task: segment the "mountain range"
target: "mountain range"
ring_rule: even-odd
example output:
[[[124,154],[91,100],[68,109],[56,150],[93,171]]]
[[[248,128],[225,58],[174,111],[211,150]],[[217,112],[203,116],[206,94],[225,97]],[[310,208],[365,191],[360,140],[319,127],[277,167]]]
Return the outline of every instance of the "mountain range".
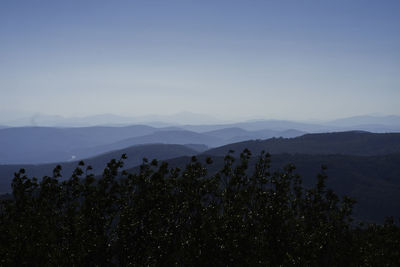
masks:
[[[161,143],[168,144],[181,144],[204,145],[208,147],[215,147],[235,142],[252,139],[266,139],[274,136],[291,137],[302,135],[304,132],[293,130],[282,131],[282,132],[270,130],[249,131],[237,128],[227,128],[203,133],[190,131],[177,127],[167,127],[159,128],[143,125],[132,125],[134,126],[116,127],[97,126],[91,127],[61,128],[47,127],[20,127],[0,129],[0,164],[17,164],[26,163],[33,164],[66,161],[91,157],[103,153],[136,145],[143,144]]]
[[[308,123],[278,120],[259,120],[230,123],[224,123],[203,116],[203,121],[210,120],[212,124],[185,124],[196,116],[199,122],[202,118],[199,114],[184,113],[174,116],[147,117],[143,120],[155,120],[148,124],[132,124],[134,118],[111,115],[101,115],[84,118],[35,117],[30,121],[32,125],[48,125],[48,127],[38,126],[12,127],[6,125],[0,126],[0,192],[5,193],[10,192],[10,186],[14,173],[21,168],[26,168],[28,176],[42,177],[46,175],[50,176],[54,167],[59,163],[63,168],[63,179],[69,178],[80,159],[92,166],[94,174],[100,175],[109,160],[120,157],[124,153],[129,156],[124,165],[127,170],[136,171],[143,158],[163,160],[173,167],[184,168],[194,154],[203,162],[209,156],[215,162],[208,167],[210,174],[223,167],[225,155],[231,151],[236,158],[246,148],[251,150],[254,157],[265,151],[273,155],[271,166],[274,171],[281,169],[285,164],[294,163],[306,186],[312,185],[322,163],[328,166],[328,185],[340,194],[356,198],[358,202],[355,209],[355,217],[374,222],[381,222],[384,215],[400,216],[400,132],[400,116],[379,117],[375,116],[362,116],[340,119],[328,122]],[[249,164],[254,167],[256,156]],[[85,127],[65,127],[72,126],[85,125]]]
[[[279,170],[287,164],[292,163],[296,165],[296,171],[302,176],[305,187],[314,184],[318,172],[321,165],[328,165],[328,185],[341,195],[348,195],[358,200],[355,210],[355,217],[372,222],[382,222],[384,215],[400,216],[400,133],[391,133],[383,134],[358,131],[347,132],[308,134],[293,138],[272,138],[264,140],[251,140],[229,144],[206,150],[203,145],[195,144],[182,145],[178,144],[148,144],[136,145],[84,159],[85,163],[92,166],[94,174],[100,175],[109,160],[120,157],[124,152],[128,156],[124,168],[133,171],[137,170],[137,166],[141,164],[143,158],[165,160],[172,167],[184,168],[189,163],[192,156],[196,155],[200,161],[204,162],[207,157],[211,157],[214,163],[207,168],[211,174],[223,167],[224,157],[231,150],[236,157],[245,148],[250,149],[255,157],[250,162],[251,169],[258,155],[263,150],[272,154],[271,161],[271,167],[273,171]],[[46,175],[51,176],[53,168],[58,164],[62,166],[63,179],[70,177],[74,168],[78,166],[78,159],[74,161],[42,164],[0,164],[0,192],[10,192],[10,186],[13,174],[21,168],[25,168],[29,176],[41,177]],[[170,135],[186,134],[187,131],[172,131],[168,129],[164,131],[155,131],[159,134],[164,132]],[[246,130],[234,129],[231,136],[227,135],[227,139],[240,133],[247,134]],[[215,138],[221,138],[223,133],[219,131],[206,135]],[[139,128],[145,131],[152,130],[152,128]],[[75,129],[79,132],[83,129]],[[97,141],[102,139],[98,136]]]
[[[152,125],[158,127],[163,127],[178,124],[188,124],[192,122],[199,124],[221,123],[222,121],[211,116],[184,111],[175,114],[167,115],[155,115],[133,116],[124,116],[112,114],[102,114],[78,117],[67,117],[56,115],[37,114],[30,116],[15,118],[11,120],[7,120],[3,119],[2,124],[12,126],[36,126],[59,127],[79,127],[96,126],[100,125],[105,126],[125,126],[135,124],[142,124]]]
[[[137,124],[143,124],[159,128],[171,126],[178,126],[184,129],[198,132],[237,127],[252,131],[266,129],[282,131],[289,129],[295,129],[308,132],[316,132],[337,131],[360,130],[375,132],[387,132],[400,131],[400,116],[394,115],[385,116],[369,115],[356,116],[332,120],[318,121],[300,121],[262,119],[254,120],[248,120],[240,122],[232,122],[228,120],[218,119],[208,115],[194,113],[185,111],[169,115],[124,116],[112,114],[101,114],[83,117],[67,117],[56,115],[37,114],[24,117],[20,115],[11,116],[12,114],[4,113],[10,117],[14,117],[14,119],[6,119],[7,116],[0,116],[0,125],[11,127],[32,126],[61,127],[78,127],[101,126],[127,126]]]

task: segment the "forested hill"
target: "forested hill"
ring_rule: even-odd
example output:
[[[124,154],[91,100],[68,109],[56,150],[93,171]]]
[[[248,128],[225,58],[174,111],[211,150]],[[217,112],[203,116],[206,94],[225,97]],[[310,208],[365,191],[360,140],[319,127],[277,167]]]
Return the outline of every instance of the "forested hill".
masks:
[[[301,176],[305,187],[309,187],[315,183],[317,175],[321,170],[322,165],[327,166],[326,172],[328,176],[327,185],[340,195],[346,195],[352,197],[357,200],[354,210],[354,214],[357,218],[365,221],[382,223],[386,216],[390,216],[400,217],[400,153],[398,154],[367,156],[341,155],[332,155],[276,154],[271,156],[271,168],[272,172],[282,170],[287,164],[293,164],[296,168],[295,172]],[[224,165],[224,156],[211,156],[213,164],[207,166],[209,173],[212,174],[220,170]],[[168,160],[167,161],[170,167],[175,167],[184,168],[190,161],[190,157],[182,157]],[[251,151],[253,155],[248,168],[252,171],[259,155]],[[208,155],[203,154],[198,156],[199,162],[205,162]]]
[[[312,134],[308,134],[294,138],[273,138],[265,140],[255,140],[247,141],[231,144],[208,150],[204,153],[208,155],[222,156],[231,150],[239,152],[246,148],[257,154],[264,150],[271,154],[279,154],[283,153],[296,154],[307,154],[311,155],[322,154],[326,155],[331,154],[356,155],[365,156],[391,154],[396,153],[400,153],[400,133],[374,133],[355,131],[343,132]]]

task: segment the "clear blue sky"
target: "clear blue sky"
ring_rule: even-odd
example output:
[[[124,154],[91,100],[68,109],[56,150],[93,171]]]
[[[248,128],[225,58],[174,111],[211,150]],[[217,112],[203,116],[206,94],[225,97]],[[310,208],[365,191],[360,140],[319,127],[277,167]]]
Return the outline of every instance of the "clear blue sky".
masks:
[[[368,0],[303,1],[299,0],[255,1],[82,1],[36,1],[2,0],[0,4],[0,113],[9,114],[13,112],[57,114],[68,116],[110,113],[125,115],[168,114],[184,111],[207,114],[230,119],[248,117],[304,120],[309,119],[326,119],[373,113],[400,115],[400,1]]]

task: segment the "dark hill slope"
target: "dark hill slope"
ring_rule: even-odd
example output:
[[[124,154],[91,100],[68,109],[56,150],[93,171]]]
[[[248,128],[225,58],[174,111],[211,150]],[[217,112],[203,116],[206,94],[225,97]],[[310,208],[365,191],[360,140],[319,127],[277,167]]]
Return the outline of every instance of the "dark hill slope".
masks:
[[[247,141],[238,143],[231,144],[209,150],[203,153],[210,155],[221,156],[226,154],[229,150],[240,151],[246,148],[257,154],[263,150],[272,154],[288,153],[291,154],[332,154],[355,155],[381,155],[395,153],[400,153],[400,133],[390,133],[380,134],[364,132],[338,132],[336,133],[312,134],[307,134],[299,137],[287,139],[285,138],[275,138],[264,140]]]
[[[356,218],[373,222],[383,222],[385,216],[392,215],[396,217],[400,217],[400,154],[369,156],[333,155],[300,155],[280,154],[271,156],[271,169],[275,171],[281,169],[286,165],[290,163],[296,166],[296,173],[300,174],[304,185],[308,187],[315,184],[317,175],[321,169],[321,165],[326,165],[328,168],[326,172],[328,175],[327,185],[341,195],[351,196],[358,201],[353,212]],[[210,174],[214,173],[223,167],[224,161],[222,156],[212,156],[213,164],[207,166]],[[181,157],[167,160],[171,167],[175,167],[184,168],[190,161],[190,157]],[[254,167],[256,156],[249,164],[250,174]],[[198,158],[200,162],[205,162],[207,155],[200,155]],[[139,169],[135,168],[131,171],[136,171]]]

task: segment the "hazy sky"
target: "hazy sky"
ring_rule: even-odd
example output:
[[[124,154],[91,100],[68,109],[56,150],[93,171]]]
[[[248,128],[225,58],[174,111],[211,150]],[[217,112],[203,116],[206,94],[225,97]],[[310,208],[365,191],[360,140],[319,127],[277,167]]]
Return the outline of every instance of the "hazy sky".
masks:
[[[375,113],[400,115],[400,1],[337,0],[331,1],[312,0],[242,1],[169,1],[37,1],[1,0],[0,5],[0,111],[3,115],[12,112],[58,114],[67,116],[111,113],[125,115],[170,114],[182,111],[209,114],[222,118],[257,117],[284,119],[325,119]]]

